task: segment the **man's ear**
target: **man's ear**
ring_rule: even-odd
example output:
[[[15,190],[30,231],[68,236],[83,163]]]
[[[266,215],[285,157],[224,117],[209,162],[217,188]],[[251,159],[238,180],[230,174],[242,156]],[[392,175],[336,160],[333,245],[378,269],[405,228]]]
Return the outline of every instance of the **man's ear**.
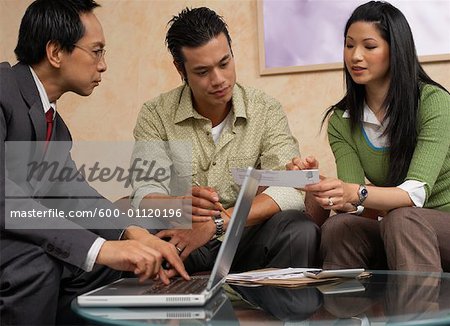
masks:
[[[182,67],[175,61],[173,61],[173,63],[179,74],[182,80],[183,81],[187,83],[187,79],[185,75],[185,71],[184,67]]]
[[[46,53],[47,59],[51,66],[56,67],[54,68],[59,68],[61,64],[61,58],[63,54],[63,51],[59,43],[53,41],[49,41],[46,46]]]

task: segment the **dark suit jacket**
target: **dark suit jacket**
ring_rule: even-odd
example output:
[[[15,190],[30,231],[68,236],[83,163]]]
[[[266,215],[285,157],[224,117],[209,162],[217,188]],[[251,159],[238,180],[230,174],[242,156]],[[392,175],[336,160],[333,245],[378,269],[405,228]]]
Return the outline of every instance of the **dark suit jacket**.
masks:
[[[20,172],[27,167],[23,167],[23,153],[15,153],[9,142],[15,141],[30,142],[29,151],[26,155],[32,156],[41,153],[32,145],[34,141],[45,141],[46,122],[41,100],[30,70],[28,66],[19,63],[12,68],[8,63],[0,63],[0,111],[1,169],[1,241],[24,241],[42,247],[48,254],[62,261],[78,267],[82,266],[90,248],[97,237],[96,233],[107,239],[116,239],[120,237],[121,230],[115,229],[92,231],[79,227],[77,221],[62,219],[58,219],[52,229],[23,229],[5,228],[5,195],[9,198],[21,197],[20,201],[14,200],[11,208],[21,210],[42,210],[48,207],[44,196],[56,194],[61,198],[71,198],[71,209],[92,209],[92,204],[113,207],[84,181],[74,184],[39,182],[34,183],[28,179]],[[70,132],[57,112],[51,141],[66,141],[69,145],[71,140]],[[65,150],[53,153],[62,166],[76,169],[75,164],[70,157],[70,146]],[[88,201],[84,200],[85,196],[93,199]],[[14,257],[4,257],[5,261]],[[5,156],[7,164],[5,170]]]

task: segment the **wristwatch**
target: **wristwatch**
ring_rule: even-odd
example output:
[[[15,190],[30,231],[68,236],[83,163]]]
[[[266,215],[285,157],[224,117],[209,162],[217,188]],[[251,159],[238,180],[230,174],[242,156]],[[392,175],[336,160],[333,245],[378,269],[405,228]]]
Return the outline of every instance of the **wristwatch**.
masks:
[[[214,224],[215,222],[216,227],[215,238],[221,237],[225,232],[224,231],[224,226],[223,228],[224,222],[224,221],[222,217],[220,216],[216,216],[218,217],[212,217]]]
[[[355,207],[362,206],[363,202],[365,201],[368,196],[368,190],[366,186],[362,184],[359,187],[357,192],[358,194],[359,199],[357,203],[353,204]]]

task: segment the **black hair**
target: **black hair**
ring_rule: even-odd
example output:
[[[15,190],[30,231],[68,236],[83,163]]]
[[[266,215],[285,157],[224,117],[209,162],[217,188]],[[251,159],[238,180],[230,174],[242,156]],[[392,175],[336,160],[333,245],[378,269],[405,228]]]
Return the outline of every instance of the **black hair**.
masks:
[[[174,16],[168,23],[170,26],[166,35],[166,44],[173,57],[175,62],[186,78],[186,73],[184,65],[185,59],[182,53],[182,47],[199,47],[206,44],[212,39],[218,36],[219,34],[224,33],[227,39],[231,53],[231,39],[225,22],[222,17],[218,15],[211,9],[203,7],[197,8],[186,8],[181,11],[178,16]]]
[[[423,69],[418,59],[411,29],[404,15],[395,7],[385,1],[371,1],[356,8],[346,23],[344,35],[344,40],[351,25],[357,22],[364,22],[373,23],[379,31],[383,39],[390,45],[390,85],[385,100],[383,104],[386,110],[384,119],[390,119],[385,131],[390,144],[389,161],[389,169],[386,186],[394,186],[404,182],[417,142],[417,130],[420,89],[421,84],[431,84],[446,89],[431,79]],[[328,116],[336,109],[349,110],[351,125],[353,131],[362,126],[365,96],[365,86],[354,82],[347,68],[344,66],[344,75],[346,86],[346,95],[339,102],[328,109],[322,123],[324,123]]]
[[[42,61],[46,55],[46,47],[49,42],[54,42],[60,45],[62,49],[68,51],[69,53],[73,51],[75,43],[82,38],[85,32],[85,28],[80,19],[80,14],[90,12],[95,8],[100,6],[93,0],[36,0],[27,9],[22,19],[19,31],[18,42],[14,52],[19,62],[30,65],[36,64]]]

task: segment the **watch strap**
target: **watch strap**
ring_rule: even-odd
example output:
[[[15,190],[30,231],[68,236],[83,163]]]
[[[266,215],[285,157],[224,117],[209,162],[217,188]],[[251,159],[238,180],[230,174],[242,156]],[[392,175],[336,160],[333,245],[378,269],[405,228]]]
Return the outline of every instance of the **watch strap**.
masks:
[[[213,217],[213,222],[215,223],[216,227],[215,238],[220,237],[225,233],[224,230],[224,221],[222,217]]]

